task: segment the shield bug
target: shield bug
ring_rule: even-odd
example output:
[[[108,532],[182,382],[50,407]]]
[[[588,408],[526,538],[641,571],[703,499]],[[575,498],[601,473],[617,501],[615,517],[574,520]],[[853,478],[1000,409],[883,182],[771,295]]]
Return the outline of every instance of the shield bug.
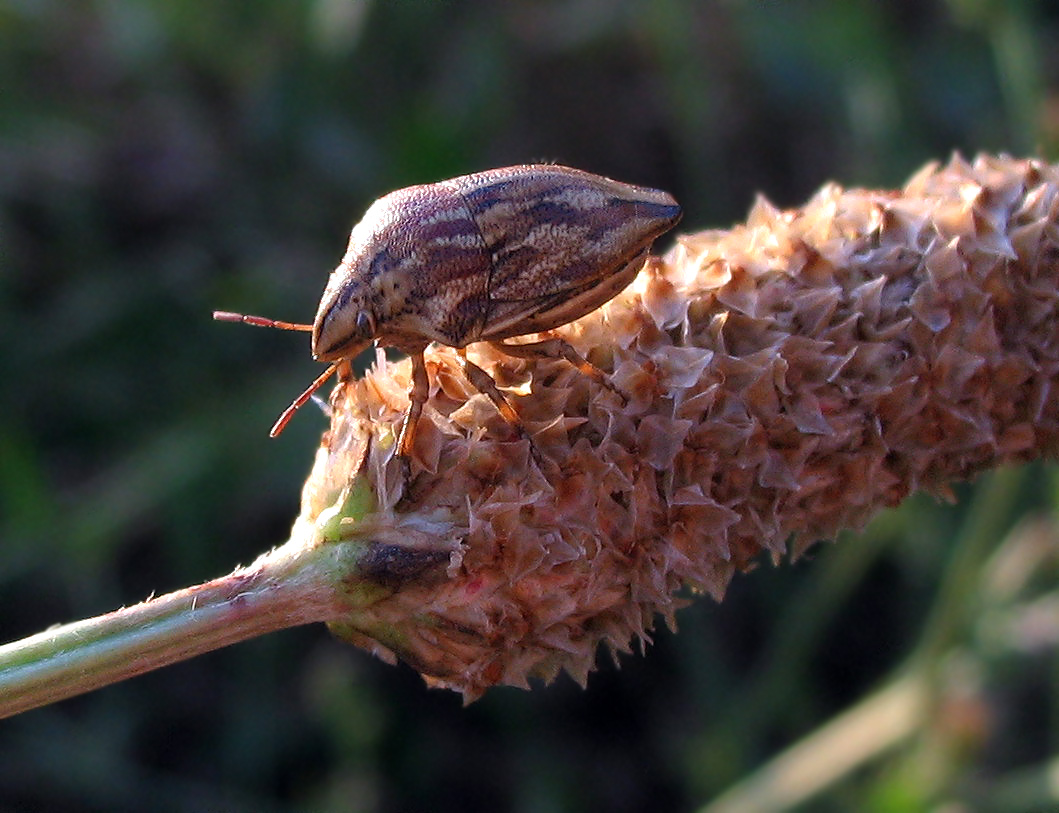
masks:
[[[398,454],[408,455],[429,386],[423,351],[432,341],[459,349],[485,340],[509,355],[561,355],[584,372],[600,378],[604,375],[561,339],[553,338],[528,344],[504,344],[503,339],[544,332],[575,320],[608,302],[633,280],[646,260],[652,242],[679,222],[682,211],[672,196],[663,191],[627,184],[568,167],[537,164],[495,169],[398,190],[375,201],[352,231],[344,258],[329,278],[312,325],[216,311],[214,319],[311,332],[312,358],[330,365],[280,416],[270,434],[278,436],[295,411],[344,363],[356,357],[372,343],[396,348],[411,356],[413,386],[397,445]],[[519,426],[518,416],[489,375],[460,354],[463,370],[472,384],[490,398],[507,421]]]

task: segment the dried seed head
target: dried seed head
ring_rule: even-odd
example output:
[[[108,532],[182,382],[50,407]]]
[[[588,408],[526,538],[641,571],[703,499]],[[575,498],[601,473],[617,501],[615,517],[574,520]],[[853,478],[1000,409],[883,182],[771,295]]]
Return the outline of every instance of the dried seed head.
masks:
[[[413,481],[407,489],[391,450],[410,387],[408,363],[378,362],[362,379],[342,381],[332,396],[333,418],[304,491],[301,522],[317,522],[354,488],[370,487],[370,516],[341,533],[366,544],[361,571],[378,592],[350,591],[350,612],[332,629],[385,657],[406,659],[431,682],[475,697],[490,685],[552,679],[562,669],[584,683],[601,643],[619,653],[647,640],[658,615],[671,624],[685,585],[721,598],[732,575],[766,551],[774,560],[867,521],[875,512],[922,488],[947,497],[948,483],[1005,462],[1057,454],[1059,432],[1059,169],[1039,162],[985,156],[925,167],[900,192],[848,190],[828,184],[802,209],[784,212],[759,199],[744,226],[683,236],[666,258],[651,262],[629,289],[600,309],[556,331],[603,370],[627,400],[559,361],[526,362],[475,344],[468,354],[508,392],[543,459],[539,464],[483,397],[469,389],[448,347],[427,351],[432,391],[413,447]]]

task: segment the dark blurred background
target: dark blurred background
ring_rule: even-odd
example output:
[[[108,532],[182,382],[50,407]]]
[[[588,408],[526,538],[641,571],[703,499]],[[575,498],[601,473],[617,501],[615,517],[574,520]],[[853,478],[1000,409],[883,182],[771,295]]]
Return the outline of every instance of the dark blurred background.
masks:
[[[1045,0],[764,1],[495,0],[143,0],[0,0],[0,639],[9,640],[223,574],[285,539],[324,419],[306,408],[278,441],[266,437],[273,418],[317,373],[304,336],[211,322],[214,307],[307,321],[353,223],[374,198],[394,188],[510,163],[549,159],[672,191],[685,206],[684,230],[727,226],[742,219],[759,191],[781,206],[797,205],[829,178],[846,185],[896,186],[926,161],[985,150],[1057,158],[1059,133],[1059,5]],[[914,736],[805,805],[804,810],[1047,809],[1020,796],[1059,751],[1053,510],[1059,491],[1055,469],[1040,465],[1001,473],[959,490],[955,507],[916,497],[859,534],[816,548],[806,560],[738,577],[722,605],[701,599],[679,614],[680,634],[660,630],[646,655],[601,662],[584,692],[567,678],[529,693],[500,688],[465,710],[456,695],[428,690],[409,668],[385,666],[314,627],[278,633],[0,723],[0,809],[112,811],[694,811],[922,657],[966,687],[966,704],[932,706]],[[989,592],[1000,560],[1024,565],[1013,589]],[[1045,542],[1039,560],[1025,552],[1028,526]],[[1038,632],[1023,645],[1020,622]]]

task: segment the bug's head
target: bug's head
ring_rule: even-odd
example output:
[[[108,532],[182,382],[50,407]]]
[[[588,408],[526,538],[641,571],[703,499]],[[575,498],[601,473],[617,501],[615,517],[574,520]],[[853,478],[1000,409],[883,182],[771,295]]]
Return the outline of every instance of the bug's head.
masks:
[[[315,360],[323,362],[332,362],[356,357],[372,343],[376,335],[376,322],[370,302],[364,301],[366,297],[356,295],[356,290],[349,285],[329,297],[326,291],[321,303],[312,329],[312,353]]]
[[[420,227],[423,221],[436,213],[434,198],[423,193],[423,187],[412,187],[388,194],[374,203],[352,230],[344,257],[329,279],[319,304],[312,332],[312,353],[317,361],[330,362],[354,358],[390,327],[390,320],[404,308],[409,268],[418,264],[413,260],[421,251]]]
[[[333,362],[356,357],[374,341],[382,318],[373,279],[378,276],[380,261],[386,254],[386,247],[390,241],[394,217],[389,207],[380,206],[386,197],[372,205],[352,230],[344,258],[331,274],[320,301],[312,330],[312,351],[314,359],[324,362]]]

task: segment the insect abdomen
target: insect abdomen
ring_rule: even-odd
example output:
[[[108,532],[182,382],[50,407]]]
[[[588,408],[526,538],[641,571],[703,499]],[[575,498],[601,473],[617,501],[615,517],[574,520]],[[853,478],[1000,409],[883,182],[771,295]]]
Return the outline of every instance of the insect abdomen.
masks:
[[[572,296],[586,292],[609,276],[621,272],[648,249],[653,240],[673,226],[680,218],[681,208],[667,192],[626,184],[571,168],[549,165],[525,165],[487,171],[454,179],[445,183],[459,190],[483,238],[491,264],[488,288],[489,309],[483,332],[517,336],[520,307],[533,316],[523,333],[550,329],[578,317],[600,305],[617,292],[601,286],[600,297],[580,296],[579,314],[557,306],[565,292]],[[494,322],[504,322],[503,329],[496,332]],[[542,309],[555,312],[550,320]]]

